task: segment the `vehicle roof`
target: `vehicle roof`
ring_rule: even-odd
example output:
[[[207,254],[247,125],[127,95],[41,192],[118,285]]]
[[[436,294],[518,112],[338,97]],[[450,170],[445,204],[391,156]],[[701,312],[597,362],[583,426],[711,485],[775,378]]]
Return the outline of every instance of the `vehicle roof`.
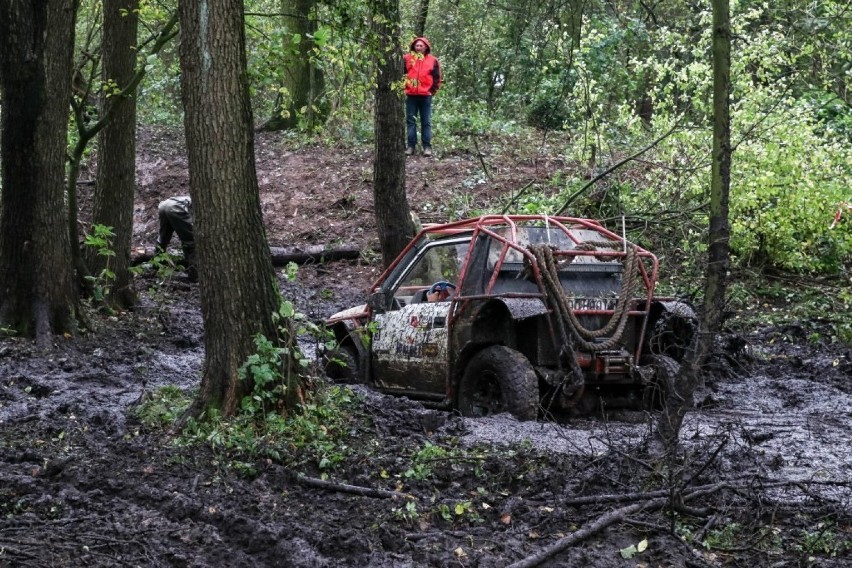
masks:
[[[527,227],[537,227],[561,230],[576,244],[601,237],[622,241],[622,237],[608,230],[598,221],[586,218],[540,215],[486,215],[448,223],[426,225],[418,236],[425,234],[431,237],[448,236],[472,232],[477,230],[492,233],[499,238],[520,244],[519,237],[525,232],[520,229]]]

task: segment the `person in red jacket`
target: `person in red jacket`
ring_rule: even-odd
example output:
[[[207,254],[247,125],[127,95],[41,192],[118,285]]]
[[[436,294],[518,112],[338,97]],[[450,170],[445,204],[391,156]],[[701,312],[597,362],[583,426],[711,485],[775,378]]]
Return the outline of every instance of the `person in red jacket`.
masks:
[[[439,90],[442,80],[442,74],[438,60],[431,53],[431,47],[426,37],[417,37],[410,43],[410,52],[404,55],[406,104],[407,144],[406,155],[413,155],[417,144],[417,132],[416,117],[420,116],[421,138],[423,155],[428,157],[432,155],[431,145],[432,133],[431,127],[432,97]]]

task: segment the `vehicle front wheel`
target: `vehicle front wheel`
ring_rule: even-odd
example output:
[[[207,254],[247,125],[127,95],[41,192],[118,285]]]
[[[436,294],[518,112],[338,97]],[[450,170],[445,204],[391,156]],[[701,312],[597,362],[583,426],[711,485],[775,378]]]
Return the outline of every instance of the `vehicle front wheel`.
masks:
[[[467,365],[459,387],[458,406],[462,415],[476,417],[508,412],[520,420],[534,420],[537,416],[539,398],[538,379],[532,366],[524,355],[517,351],[508,347],[496,345],[485,348],[475,355]]]
[[[333,350],[326,352],[323,357],[323,361],[326,375],[330,378],[335,381],[347,383],[355,383],[362,382],[362,373],[360,367],[360,359],[354,346],[349,343],[344,343]]]

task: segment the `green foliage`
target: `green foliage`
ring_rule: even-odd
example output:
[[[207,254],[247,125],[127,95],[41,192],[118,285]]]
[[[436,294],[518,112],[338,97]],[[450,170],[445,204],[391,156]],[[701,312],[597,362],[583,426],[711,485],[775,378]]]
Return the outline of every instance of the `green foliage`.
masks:
[[[743,540],[743,525],[733,522],[708,532],[701,544],[706,549],[733,548]]]
[[[823,556],[834,558],[839,556],[842,557],[852,550],[852,539],[844,539],[837,531],[833,522],[829,521],[819,523],[812,529],[802,531],[799,539],[795,546],[799,550],[807,554]]]
[[[432,472],[432,465],[435,460],[446,457],[448,453],[446,449],[434,445],[427,441],[423,447],[413,456],[412,465],[403,475],[407,478],[412,478],[418,480],[423,480],[428,478]]]
[[[148,428],[157,429],[165,429],[172,425],[176,420],[189,406],[191,398],[177,387],[169,385],[160,388],[149,395],[145,399],[134,411],[135,416]]]
[[[435,507],[434,516],[448,523],[457,523],[462,522],[466,523],[479,522],[482,520],[481,516],[477,513],[473,501],[465,500],[452,503],[440,503]]]
[[[179,442],[185,444],[205,443],[229,456],[227,464],[244,472],[251,472],[244,459],[268,458],[294,466],[310,462],[322,470],[332,469],[344,459],[350,450],[346,442],[351,405],[354,399],[350,390],[320,383],[305,391],[299,390],[299,382],[308,380],[307,371],[310,362],[298,348],[298,336],[308,334],[322,341],[327,340],[327,332],[294,308],[292,302],[281,299],[278,310],[272,316],[277,328],[277,336],[272,340],[259,333],[254,337],[255,351],[238,370],[239,379],[251,383],[250,393],[242,399],[240,413],[227,421],[213,411],[198,420],[190,420]],[[301,403],[296,409],[289,403],[297,397]],[[295,278],[295,265],[290,268]]]
[[[794,324],[813,343],[852,345],[852,324],[847,316],[852,310],[852,291],[842,283],[821,283],[807,279],[774,280],[755,274],[742,273],[736,275],[729,288],[729,309],[733,314],[729,322],[734,329],[751,329],[757,326]]]
[[[411,524],[420,517],[417,507],[416,502],[412,500],[408,500],[403,507],[395,507],[392,509],[393,515],[409,524]]]
[[[255,414],[249,411],[253,408],[258,409],[263,406],[259,404],[247,404],[243,412],[228,421],[212,412],[198,420],[190,420],[178,441],[181,445],[204,443],[223,455],[229,465],[236,467],[245,461],[267,458],[295,467],[310,464],[322,470],[330,470],[343,461],[352,450],[348,443],[348,426],[355,398],[348,388],[318,384],[305,395],[305,401],[297,411],[286,415],[273,411],[264,414],[260,409]]]
[[[574,107],[565,95],[573,90],[573,78],[569,80],[561,79],[544,81],[527,109],[527,122],[533,127],[550,130],[561,130],[567,125],[572,115],[571,111]]]
[[[184,268],[181,263],[181,259],[177,256],[171,254],[165,251],[158,251],[156,255],[149,261],[148,266],[156,272],[158,280],[158,286],[174,277],[176,273],[181,272]]]
[[[84,278],[91,284],[92,290],[92,300],[99,305],[106,305],[112,284],[115,280],[116,276],[114,272],[110,269],[110,259],[114,257],[115,253],[112,249],[112,240],[115,236],[111,227],[96,224],[92,226],[92,232],[85,236],[84,245],[93,248],[99,256],[104,257],[106,261],[104,266],[97,275],[88,275]]]

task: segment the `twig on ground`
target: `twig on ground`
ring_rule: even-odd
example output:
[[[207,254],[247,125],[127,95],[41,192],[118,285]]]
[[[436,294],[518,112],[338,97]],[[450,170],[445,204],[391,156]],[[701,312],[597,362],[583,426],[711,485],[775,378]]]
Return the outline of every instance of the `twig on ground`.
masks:
[[[554,545],[511,565],[510,568],[529,568],[537,566],[545,560],[562,551],[570,546],[596,534],[616,522],[623,522],[628,516],[640,512],[654,511],[661,509],[670,503],[670,499],[666,497],[658,497],[640,503],[636,503],[613,510],[599,517],[592,523],[558,540]],[[682,498],[684,503],[696,498],[705,496],[732,487],[728,480],[716,484],[708,485],[697,488],[692,488],[691,492],[683,494]]]
[[[637,503],[613,510],[596,519],[593,523],[558,540],[554,545],[509,566],[509,568],[530,568],[537,566],[545,560],[573,545],[595,534],[617,522],[624,521],[627,516],[643,511],[660,509],[668,503],[668,497],[661,497],[642,503]]]
[[[301,484],[313,487],[368,497],[387,498],[396,499],[400,498],[416,500],[416,497],[410,494],[340,483],[309,477],[300,474],[293,477],[297,482]]]
[[[702,527],[692,538],[693,542],[700,544],[704,539],[707,533],[711,530],[718,520],[718,515],[712,515]]]

